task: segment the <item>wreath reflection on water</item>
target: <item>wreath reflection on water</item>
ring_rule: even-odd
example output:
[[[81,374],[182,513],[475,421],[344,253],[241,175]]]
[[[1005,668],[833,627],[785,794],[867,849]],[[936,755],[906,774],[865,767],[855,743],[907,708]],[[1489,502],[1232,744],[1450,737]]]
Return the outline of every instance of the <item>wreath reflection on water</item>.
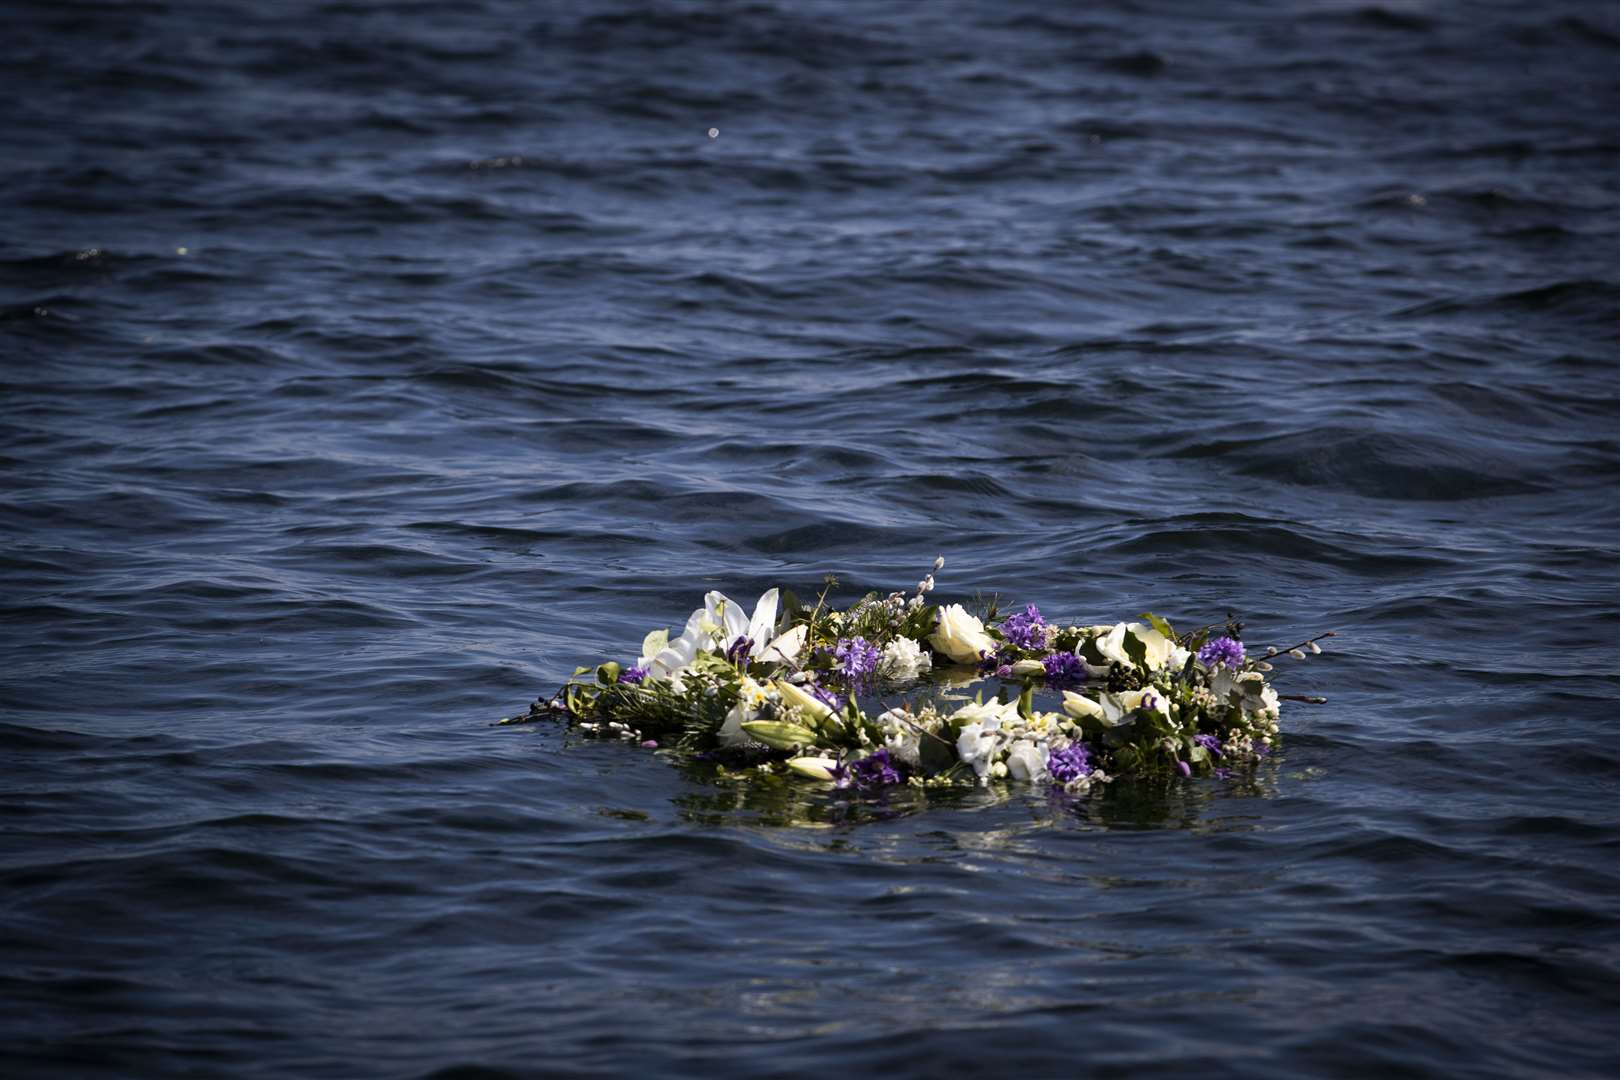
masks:
[[[507,724],[560,716],[582,733],[669,749],[714,762],[718,769],[788,776],[842,788],[933,787],[1007,780],[1049,785],[1077,795],[1120,776],[1218,774],[1269,755],[1278,743],[1281,700],[1320,702],[1322,698],[1278,694],[1268,680],[1275,658],[1306,659],[1331,632],[1256,657],[1241,642],[1242,625],[1231,621],[1179,635],[1163,618],[1145,613],[1136,621],[1084,626],[1049,623],[1033,603],[1004,616],[993,606],[980,618],[957,604],[931,605],[934,577],[930,571],[912,593],[870,594],[843,611],[827,605],[833,577],[812,606],[772,587],[749,612],[717,590],[709,592],[676,638],[663,629],[648,634],[633,665],[612,661],[578,669],[558,693]],[[964,689],[992,677],[1001,683],[997,696],[968,698]]]

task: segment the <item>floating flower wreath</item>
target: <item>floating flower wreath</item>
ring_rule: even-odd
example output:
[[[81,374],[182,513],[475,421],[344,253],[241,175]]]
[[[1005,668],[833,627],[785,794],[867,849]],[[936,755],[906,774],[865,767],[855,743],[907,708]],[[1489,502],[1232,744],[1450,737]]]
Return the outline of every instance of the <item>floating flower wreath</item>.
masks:
[[[558,695],[506,724],[562,715],[585,734],[629,740],[862,790],[901,783],[928,786],[1006,778],[1057,785],[1074,794],[1124,774],[1193,774],[1219,770],[1263,757],[1276,746],[1281,698],[1265,678],[1280,653],[1302,660],[1332,631],[1258,659],[1240,641],[1241,625],[1230,621],[1179,637],[1163,619],[1147,613],[1138,621],[1086,626],[1050,624],[1034,604],[998,619],[994,605],[982,620],[955,603],[938,607],[926,601],[935,581],[930,572],[912,594],[868,595],[845,611],[827,606],[832,577],[813,608],[774,588],[761,595],[750,615],[720,592],[710,591],[677,638],[662,629],[647,635],[636,663],[580,667]],[[954,690],[992,676],[1002,681],[998,698],[970,700]],[[931,692],[893,706],[883,700],[885,692],[925,685]],[[1326,699],[1289,695],[1292,700],[1319,702]]]

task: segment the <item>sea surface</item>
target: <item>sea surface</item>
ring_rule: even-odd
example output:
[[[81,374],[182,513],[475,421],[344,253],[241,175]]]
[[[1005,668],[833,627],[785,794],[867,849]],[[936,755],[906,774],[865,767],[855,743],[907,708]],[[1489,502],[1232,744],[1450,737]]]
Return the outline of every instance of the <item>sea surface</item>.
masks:
[[[1046,1076],[1606,1077],[1620,1063],[1620,7],[1602,2],[1038,2],[1027,0],[209,2],[11,0],[0,45],[0,483],[0,1071],[9,1077]],[[1237,614],[1255,646],[1337,630],[1325,654],[1277,671],[1279,689],[1329,701],[1285,704],[1283,751],[1252,775],[1117,785],[1076,800],[1025,787],[877,797],[721,780],[706,766],[540,724],[500,727],[585,664],[625,658],[717,588],[749,603],[766,587],[908,590],[942,553],[936,600],[1035,602],[1053,619],[1109,623],[1150,609],[1188,627]]]

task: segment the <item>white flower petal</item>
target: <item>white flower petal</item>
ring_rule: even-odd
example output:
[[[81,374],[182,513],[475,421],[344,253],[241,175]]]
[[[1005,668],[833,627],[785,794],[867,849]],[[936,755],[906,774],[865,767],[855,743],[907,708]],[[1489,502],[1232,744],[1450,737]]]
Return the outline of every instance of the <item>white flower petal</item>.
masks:
[[[774,629],[777,618],[779,605],[779,590],[774,587],[762,594],[757,603],[746,631],[747,636],[754,642],[756,648],[762,647],[769,639]]]
[[[806,639],[807,627],[801,624],[792,628],[772,641],[760,654],[759,658],[762,662],[795,663],[802,650]]]

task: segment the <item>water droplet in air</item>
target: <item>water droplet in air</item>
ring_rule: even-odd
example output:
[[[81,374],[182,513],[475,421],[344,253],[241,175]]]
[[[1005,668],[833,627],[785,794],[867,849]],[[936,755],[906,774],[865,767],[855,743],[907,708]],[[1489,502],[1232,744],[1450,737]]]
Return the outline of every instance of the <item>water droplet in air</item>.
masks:
[[[718,128],[711,127],[707,132],[709,139],[716,139],[719,134]]]

